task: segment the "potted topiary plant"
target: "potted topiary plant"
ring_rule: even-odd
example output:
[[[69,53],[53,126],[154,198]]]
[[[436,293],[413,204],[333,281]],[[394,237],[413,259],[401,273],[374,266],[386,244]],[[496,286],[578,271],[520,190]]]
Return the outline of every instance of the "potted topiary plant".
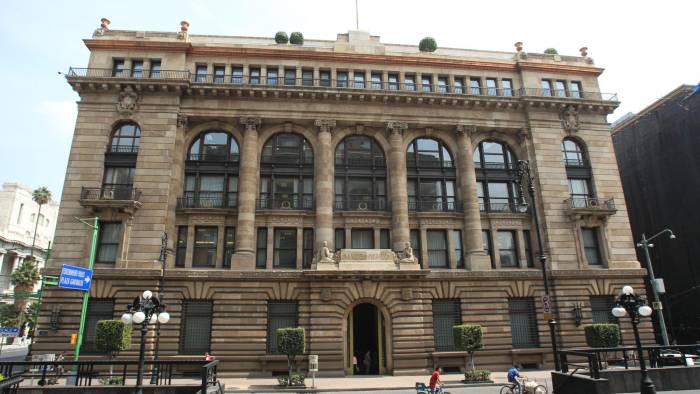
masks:
[[[291,386],[293,385],[300,386],[304,384],[304,380],[303,375],[293,374],[293,369],[296,356],[301,355],[305,352],[305,332],[304,328],[298,327],[296,328],[281,328],[277,329],[277,346],[279,351],[283,354],[287,356],[289,372],[287,379],[279,379],[279,384]]]
[[[465,382],[480,382],[489,381],[490,371],[486,370],[476,370],[474,362],[474,352],[483,348],[482,338],[483,336],[483,329],[481,325],[465,324],[453,326],[453,335],[455,346],[459,351],[465,351],[469,354],[470,358],[469,366],[465,366]]]
[[[275,35],[274,39],[277,44],[287,44],[289,40],[288,34],[283,31],[278,31]]]
[[[553,55],[557,55],[558,53],[558,51],[554,48],[548,48],[543,52],[546,54]]]
[[[290,43],[296,45],[303,45],[304,41],[303,33],[299,32],[293,32],[290,34],[289,41]]]
[[[132,326],[117,320],[102,320],[97,322],[95,339],[95,343],[97,350],[108,355],[111,361],[122,351],[127,350],[131,347],[131,336]],[[110,374],[109,378],[103,380],[103,384],[111,385],[123,383],[121,377],[113,377],[113,365],[110,365]]]
[[[620,328],[618,324],[600,323],[602,324],[596,324],[586,325],[584,328],[586,343],[593,348],[607,348],[616,347],[619,345],[621,337]],[[607,352],[603,352],[603,362],[607,362]]]
[[[434,38],[430,37],[424,37],[419,43],[419,50],[422,52],[434,52],[437,48],[437,44]]]

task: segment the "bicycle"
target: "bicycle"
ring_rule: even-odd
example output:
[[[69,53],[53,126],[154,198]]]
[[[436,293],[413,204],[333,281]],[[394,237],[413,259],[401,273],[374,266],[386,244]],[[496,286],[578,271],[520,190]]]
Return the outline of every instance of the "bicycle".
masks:
[[[415,382],[415,387],[417,394],[431,394],[430,389],[430,388],[423,383],[421,382]],[[446,391],[443,390],[443,385],[440,385],[437,389],[434,394],[451,394],[450,392]]]
[[[536,381],[525,378],[526,379],[519,379],[522,388],[522,392],[518,393],[518,389],[517,391],[514,383],[509,383],[501,387],[500,394],[548,394],[547,388],[543,385],[537,383]]]

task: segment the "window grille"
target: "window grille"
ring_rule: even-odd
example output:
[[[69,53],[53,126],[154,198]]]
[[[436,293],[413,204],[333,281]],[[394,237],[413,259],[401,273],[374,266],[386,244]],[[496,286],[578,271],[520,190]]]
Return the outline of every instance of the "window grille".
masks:
[[[612,309],[614,306],[614,297],[609,295],[603,295],[601,296],[591,296],[590,300],[591,304],[592,316],[592,321],[594,324],[599,323],[608,323],[617,324],[618,322],[616,318],[612,314]]]
[[[184,301],[182,309],[182,314],[180,350],[180,354],[203,354],[210,351],[211,345],[212,311],[213,305],[211,301]]]
[[[533,298],[511,298],[509,301],[509,311],[511,323],[512,344],[514,348],[528,348],[539,347],[539,340],[536,316],[536,310]]]
[[[461,314],[460,301],[457,299],[445,299],[441,300],[433,300],[433,318],[434,340],[436,351],[452,351],[456,350],[454,343],[453,332],[453,326],[461,324]]]

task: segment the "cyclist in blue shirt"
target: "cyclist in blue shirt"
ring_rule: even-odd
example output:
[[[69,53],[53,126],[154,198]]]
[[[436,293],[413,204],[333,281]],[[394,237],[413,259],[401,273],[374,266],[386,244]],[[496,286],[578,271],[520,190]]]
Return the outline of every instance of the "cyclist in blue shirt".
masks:
[[[508,370],[508,375],[507,373],[508,381],[508,382],[513,384],[514,386],[514,392],[519,394],[522,393],[522,386],[520,382],[517,378],[521,378],[522,379],[526,378],[525,376],[521,376],[519,373],[518,367],[519,366],[514,364],[513,367]]]

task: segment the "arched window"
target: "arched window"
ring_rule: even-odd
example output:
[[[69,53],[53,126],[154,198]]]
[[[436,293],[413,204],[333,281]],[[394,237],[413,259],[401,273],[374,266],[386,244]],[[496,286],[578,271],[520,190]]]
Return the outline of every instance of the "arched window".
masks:
[[[409,211],[453,211],[461,209],[456,199],[456,174],[452,157],[442,141],[430,138],[418,138],[411,142],[407,149],[406,163],[407,167],[407,181],[408,205]]]
[[[513,172],[517,162],[515,156],[507,144],[497,141],[488,140],[480,142],[474,152],[473,160],[476,168],[477,184],[477,193],[481,210],[492,212],[514,211],[518,194],[518,190],[513,180]]]
[[[134,123],[129,122],[120,124],[114,131],[110,142],[109,151],[111,153],[138,153],[141,132],[139,127]]]
[[[183,197],[180,201],[180,208],[236,208],[237,204],[239,161],[239,147],[237,142],[230,133],[219,130],[210,130],[202,133],[196,137],[189,149],[186,163],[184,192]]]
[[[240,156],[238,143],[230,134],[224,131],[208,131],[202,133],[195,139],[190,147],[188,155],[188,160],[197,161],[218,161],[222,162],[229,161],[238,162]]]
[[[258,205],[258,209],[298,209],[309,210],[313,209],[313,152],[307,140],[300,135],[291,133],[281,133],[273,136],[263,146],[260,172],[260,193]]]
[[[570,204],[571,208],[585,208],[589,206],[593,200],[593,196],[591,184],[592,176],[588,160],[580,143],[572,138],[565,138],[562,142],[561,146],[563,158],[567,174],[570,194]]]
[[[336,148],[335,155],[335,197],[334,210],[339,211],[365,210],[382,211],[388,210],[386,179],[386,165],[384,152],[374,139],[366,136],[355,135],[347,137],[340,142]]]

